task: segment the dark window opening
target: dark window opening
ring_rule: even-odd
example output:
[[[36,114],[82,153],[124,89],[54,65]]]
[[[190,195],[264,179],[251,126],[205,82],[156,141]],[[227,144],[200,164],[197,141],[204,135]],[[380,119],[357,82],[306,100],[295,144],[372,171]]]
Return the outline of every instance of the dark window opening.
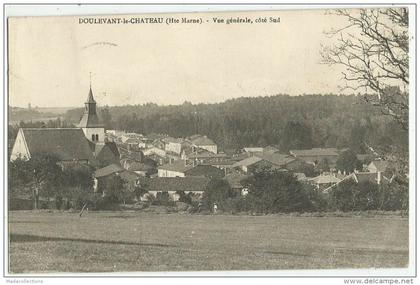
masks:
[[[95,135],[92,135],[92,141],[95,141]]]

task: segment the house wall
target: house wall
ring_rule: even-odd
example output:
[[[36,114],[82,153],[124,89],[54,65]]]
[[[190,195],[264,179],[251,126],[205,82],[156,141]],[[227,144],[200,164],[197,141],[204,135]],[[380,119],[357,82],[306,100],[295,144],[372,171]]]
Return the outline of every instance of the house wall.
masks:
[[[378,172],[377,168],[376,167],[373,163],[371,163],[367,166],[367,170],[372,173],[374,173]]]
[[[166,151],[170,151],[178,154],[181,154],[181,145],[180,143],[176,143],[170,142],[165,145],[165,149]]]
[[[217,145],[199,145],[198,147],[202,148],[203,149],[207,150],[213,153],[217,154]]]
[[[11,152],[10,159],[12,161],[16,160],[17,158],[28,159],[30,158],[30,154],[27,147],[26,142],[25,142],[22,130],[19,130],[18,134],[15,141],[14,145]]]
[[[148,155],[155,154],[165,158],[166,154],[165,150],[160,149],[155,147],[152,148],[148,149],[143,152],[145,156],[146,155]]]
[[[181,172],[166,170],[162,169],[158,169],[158,177],[185,177],[185,174]]]
[[[97,142],[102,142],[103,144],[105,137],[105,129],[103,128],[82,128],[83,131],[85,135],[88,140],[96,143]],[[92,135],[98,135],[98,141],[95,140],[94,142],[92,139]]]

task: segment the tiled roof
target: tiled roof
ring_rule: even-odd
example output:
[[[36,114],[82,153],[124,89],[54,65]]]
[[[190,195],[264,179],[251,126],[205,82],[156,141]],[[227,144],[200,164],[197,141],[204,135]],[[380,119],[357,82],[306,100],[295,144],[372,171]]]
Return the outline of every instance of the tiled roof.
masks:
[[[124,181],[131,182],[136,182],[139,178],[140,176],[134,172],[130,171],[123,171],[118,174]]]
[[[154,168],[150,165],[138,162],[133,162],[129,164],[128,170],[133,171],[147,171],[151,169],[153,169]]]
[[[182,173],[194,167],[190,164],[186,164],[184,160],[177,160],[175,161],[158,167],[158,169],[162,169],[164,170],[180,172]]]
[[[252,156],[247,158],[246,158],[233,164],[233,167],[249,166],[254,164],[262,160],[262,159],[256,156]]]
[[[268,146],[264,148],[263,151],[263,152],[270,153],[274,153],[279,151],[279,149],[275,147],[271,146]]]
[[[215,145],[214,141],[210,139],[206,136],[202,136],[197,138],[196,138],[191,141],[194,145],[201,146]]]
[[[296,158],[290,155],[274,153],[266,153],[262,152],[264,153],[256,153],[255,156],[260,158],[273,164],[279,166],[283,166],[287,164],[296,160]]]
[[[209,165],[198,165],[186,171],[185,172],[186,176],[202,176],[212,178],[220,178],[224,177],[224,171],[216,167]]]
[[[203,177],[162,177],[148,178],[140,177],[140,184],[148,191],[160,191],[164,192],[171,191],[205,191],[210,179]]]
[[[339,151],[335,148],[311,148],[313,149],[299,150],[290,150],[290,153],[297,156],[337,156],[339,155]]]
[[[23,128],[22,130],[30,155],[33,155],[43,153],[48,153],[56,156],[61,160],[87,160],[91,161],[94,159],[92,151],[86,138],[82,130],[78,128]]]
[[[94,174],[95,178],[98,178],[110,175],[114,173],[116,173],[120,172],[124,170],[120,165],[116,164],[111,164],[107,166],[96,170]]]
[[[358,183],[365,182],[369,181],[369,182],[373,183],[377,183],[377,173],[361,172],[357,173],[354,173],[354,175],[356,178]]]
[[[187,157],[190,158],[223,158],[227,156],[227,155],[222,153],[218,154],[216,154],[207,150],[199,148],[197,151],[187,154]]]
[[[339,183],[341,180],[332,175],[319,175],[319,176],[312,178],[311,178],[307,180],[312,181],[316,183],[317,184],[326,184],[335,183]]]
[[[386,171],[389,164],[388,165],[388,161],[382,160],[374,160],[376,161],[372,161],[371,164],[372,164],[376,167],[377,171],[382,172]]]

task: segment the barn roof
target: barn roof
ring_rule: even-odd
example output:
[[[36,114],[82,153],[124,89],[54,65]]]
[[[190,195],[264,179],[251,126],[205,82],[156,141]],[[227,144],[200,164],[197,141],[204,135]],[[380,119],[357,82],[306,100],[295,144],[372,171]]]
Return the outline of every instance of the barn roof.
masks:
[[[123,171],[125,170],[119,165],[117,164],[111,164],[107,166],[96,170],[94,173],[95,178],[105,177],[106,176]]]
[[[311,178],[307,180],[312,181],[318,184],[326,184],[335,183],[339,183],[341,180],[336,177],[332,175],[319,175],[319,176],[312,178]]]
[[[157,168],[159,169],[171,171],[181,172],[182,173],[194,167],[190,164],[186,164],[184,160],[177,160],[173,162],[163,165]]]
[[[290,150],[290,153],[297,156],[337,156],[339,155],[339,151],[335,148],[311,148],[313,149],[297,150]]]
[[[273,164],[279,166],[283,166],[287,164],[296,160],[296,158],[290,155],[275,153],[256,153],[255,156],[260,158]]]
[[[145,189],[148,191],[160,191],[164,192],[173,191],[203,191],[206,189],[210,179],[203,177],[162,177],[148,178],[140,177],[140,183],[144,185]]]
[[[87,160],[91,161],[94,160],[93,154],[88,142],[82,130],[78,128],[22,128],[21,130],[31,156],[36,154],[47,153],[57,156],[57,158],[63,161],[76,160]]]
[[[254,164],[262,160],[261,158],[255,156],[251,156],[251,157],[246,158],[233,164],[233,167],[237,167],[246,166],[246,167]]]
[[[206,136],[201,136],[196,138],[191,141],[194,145],[201,146],[216,145],[213,140],[210,139]]]

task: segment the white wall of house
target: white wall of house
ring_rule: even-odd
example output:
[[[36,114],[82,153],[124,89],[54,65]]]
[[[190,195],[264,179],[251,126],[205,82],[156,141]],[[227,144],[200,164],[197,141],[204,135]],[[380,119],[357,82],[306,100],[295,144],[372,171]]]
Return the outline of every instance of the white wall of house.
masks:
[[[24,138],[23,131],[20,129],[16,138],[11,154],[10,160],[13,161],[20,157],[22,159],[28,159],[30,158],[30,154]]]
[[[182,154],[181,153],[182,146],[181,143],[170,142],[165,145],[165,149],[166,151],[170,151],[178,154]]]
[[[218,153],[217,150],[217,145],[200,145],[196,147],[198,147],[204,149],[208,151],[216,154]]]
[[[158,177],[185,177],[185,173],[180,172],[176,171],[167,170],[163,169],[158,169]]]
[[[103,128],[82,128],[83,131],[85,135],[88,140],[93,142],[96,143],[98,142],[103,143],[105,138],[105,129]],[[96,140],[96,135],[98,136],[98,140]],[[95,136],[95,138],[93,141],[93,137],[91,136]]]
[[[367,170],[372,173],[374,173],[378,172],[377,168],[374,164],[374,163],[371,162],[367,167]]]
[[[146,156],[148,155],[155,154],[159,156],[164,157],[166,156],[166,151],[155,147],[148,149],[143,152]]]

